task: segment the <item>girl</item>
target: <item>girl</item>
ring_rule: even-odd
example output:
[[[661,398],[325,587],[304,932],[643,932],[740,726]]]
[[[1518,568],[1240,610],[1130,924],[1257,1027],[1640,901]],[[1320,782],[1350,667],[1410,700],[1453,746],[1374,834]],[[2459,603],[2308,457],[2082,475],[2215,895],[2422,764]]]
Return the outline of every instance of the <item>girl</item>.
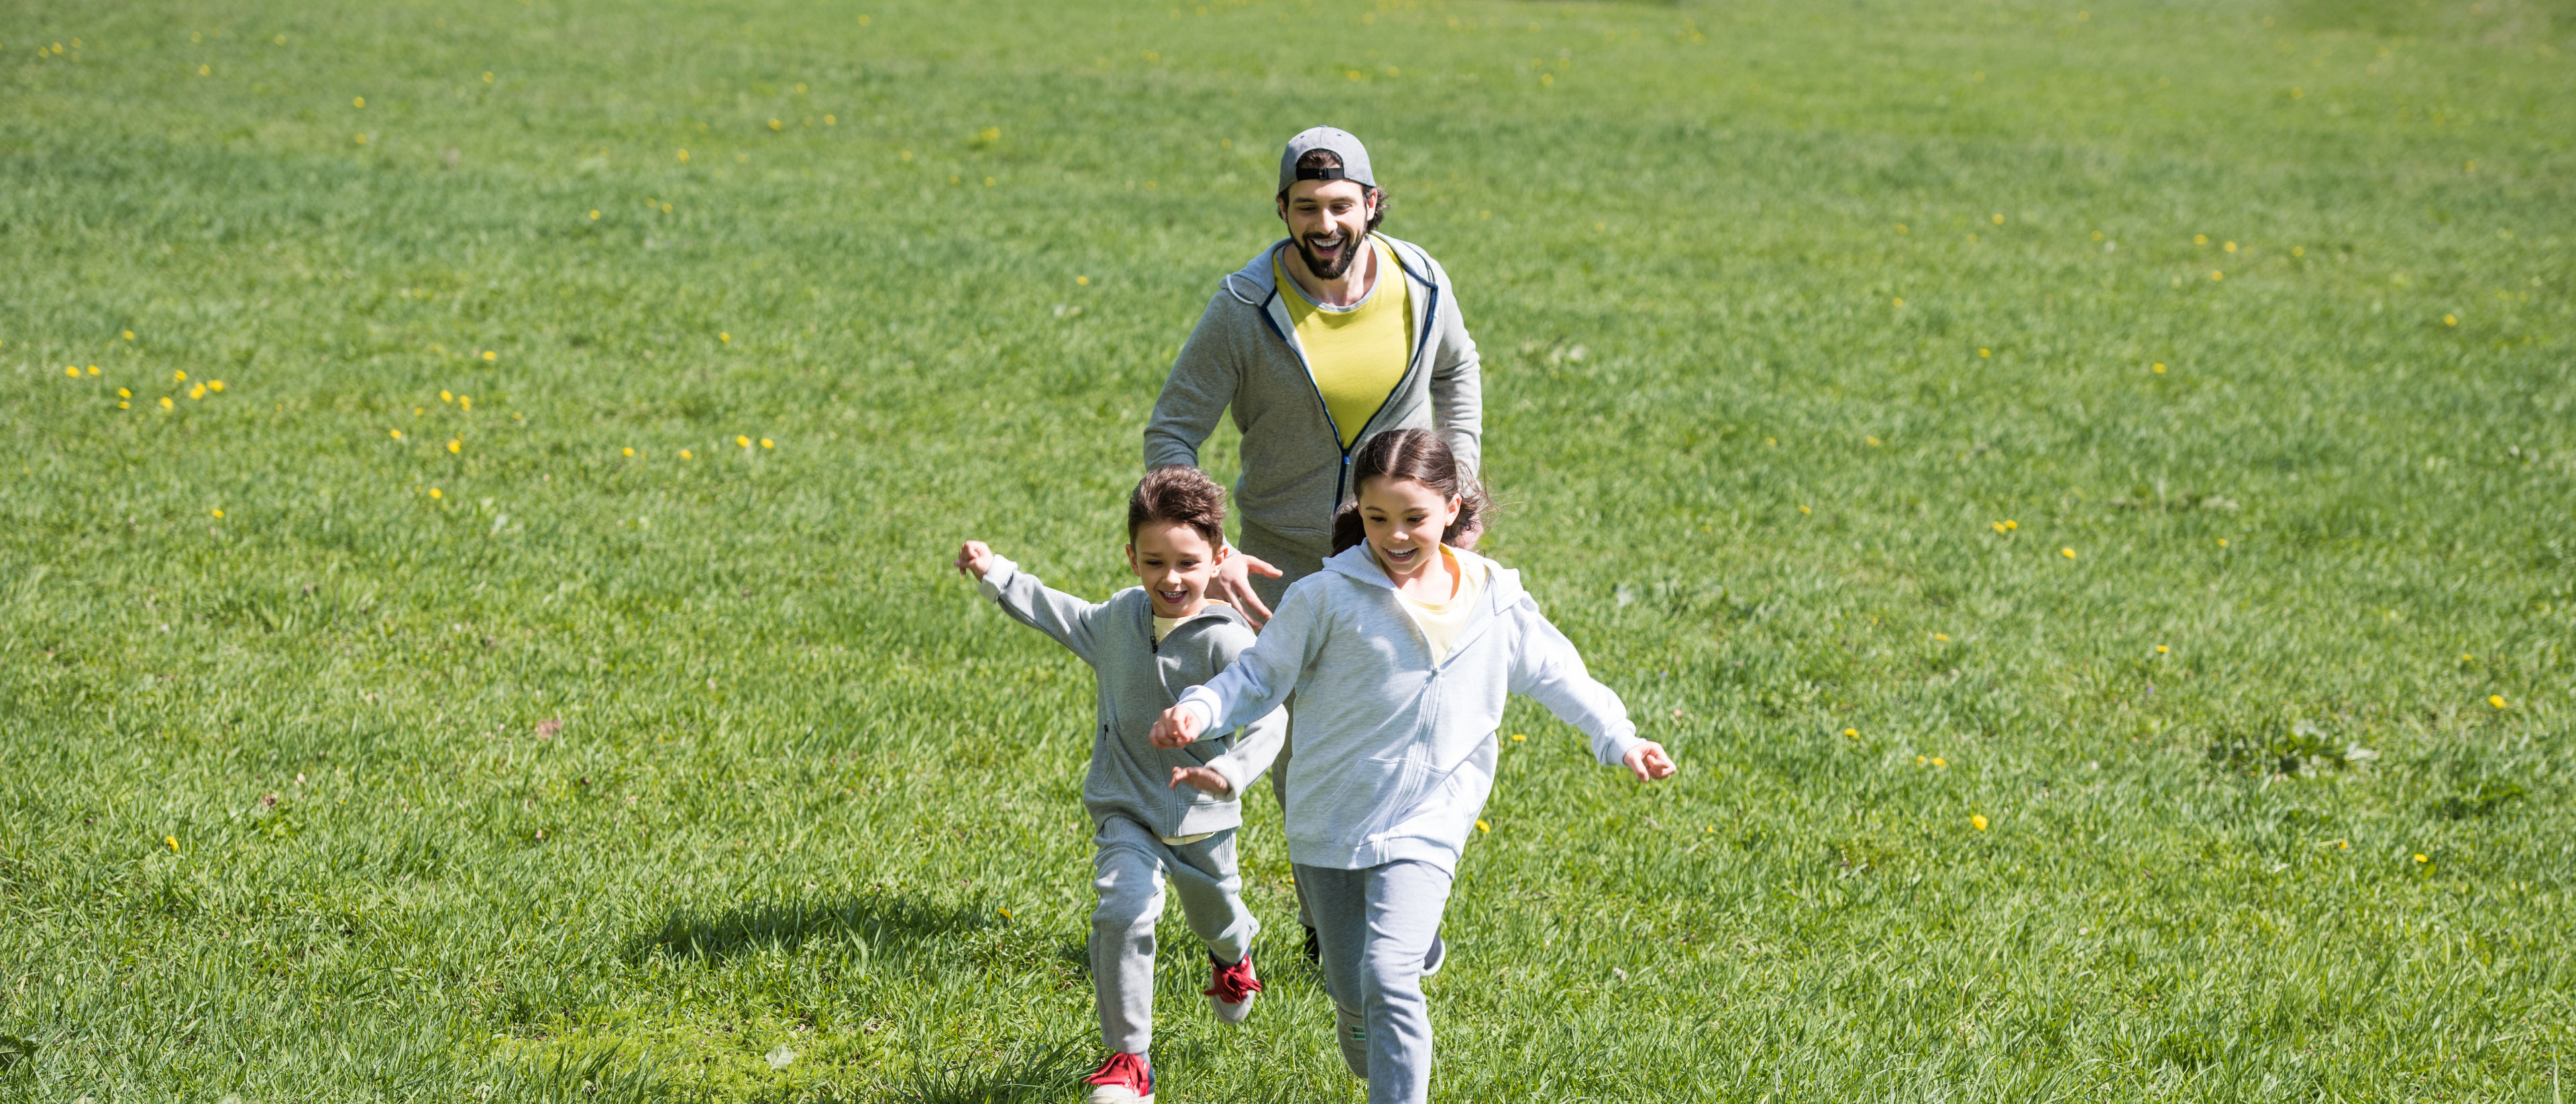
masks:
[[[1338,1008],[1337,1040],[1352,1071],[1368,1081],[1370,1104],[1408,1104],[1427,1100],[1433,1038],[1419,979],[1443,913],[1459,856],[1492,786],[1498,752],[1495,735],[1508,692],[1528,694],[1586,733],[1600,763],[1624,765],[1641,780],[1668,778],[1677,768],[1659,744],[1638,739],[1617,695],[1589,677],[1578,654],[1522,588],[1516,572],[1450,544],[1485,505],[1441,437],[1427,430],[1401,428],[1374,436],[1353,459],[1357,502],[1336,519],[1336,556],[1292,586],[1255,644],[1222,673],[1185,693],[1156,722],[1150,739],[1171,748],[1269,714],[1296,693],[1298,761],[1289,781],[1287,832],[1297,881],[1317,923],[1327,987]],[[1200,784],[1176,770],[1174,782]]]

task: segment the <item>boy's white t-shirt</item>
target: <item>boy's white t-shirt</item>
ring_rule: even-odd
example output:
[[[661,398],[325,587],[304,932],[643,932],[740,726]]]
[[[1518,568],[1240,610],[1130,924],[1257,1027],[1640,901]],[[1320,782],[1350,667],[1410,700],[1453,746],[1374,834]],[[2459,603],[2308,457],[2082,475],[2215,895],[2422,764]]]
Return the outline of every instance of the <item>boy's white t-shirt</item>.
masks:
[[[1416,599],[1397,589],[1396,597],[1421,633],[1432,654],[1434,665],[1444,662],[1474,609],[1474,599],[1485,583],[1483,561],[1472,558],[1462,562],[1445,542],[1439,549],[1453,580],[1453,593],[1444,602],[1427,602]],[[1372,558],[1378,554],[1375,546],[1370,545]]]

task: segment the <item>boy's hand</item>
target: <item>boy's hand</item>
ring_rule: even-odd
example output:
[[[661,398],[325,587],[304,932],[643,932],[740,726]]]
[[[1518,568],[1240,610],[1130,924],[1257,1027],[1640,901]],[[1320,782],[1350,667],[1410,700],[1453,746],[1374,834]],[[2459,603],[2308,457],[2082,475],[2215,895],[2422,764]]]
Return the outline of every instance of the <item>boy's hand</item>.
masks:
[[[1181,747],[1196,741],[1199,723],[1195,712],[1176,705],[1164,711],[1149,731],[1149,741],[1156,747],[1168,750]]]
[[[1204,767],[1175,767],[1172,771],[1172,778],[1167,788],[1174,788],[1185,783],[1206,793],[1221,797],[1230,796],[1231,788],[1224,776],[1213,769]]]
[[[954,565],[962,573],[980,581],[989,570],[996,555],[984,542],[969,540],[962,545]]]
[[[1661,744],[1649,741],[1631,750],[1623,759],[1623,763],[1639,781],[1659,780],[1670,777],[1679,770]]]

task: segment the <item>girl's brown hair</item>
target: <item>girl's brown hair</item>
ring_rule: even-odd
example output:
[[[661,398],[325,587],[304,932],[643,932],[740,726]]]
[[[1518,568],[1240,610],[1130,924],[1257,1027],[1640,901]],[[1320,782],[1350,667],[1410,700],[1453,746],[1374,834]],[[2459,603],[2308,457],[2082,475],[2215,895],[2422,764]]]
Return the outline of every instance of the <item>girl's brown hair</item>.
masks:
[[[1200,533],[1214,549],[1225,544],[1223,528],[1226,513],[1224,491],[1199,469],[1185,465],[1171,465],[1151,470],[1132,492],[1128,506],[1128,526],[1131,545],[1139,528],[1150,522],[1184,525]]]
[[[1461,472],[1453,450],[1438,433],[1426,429],[1410,428],[1385,431],[1364,442],[1353,459],[1353,494],[1371,478],[1386,477],[1417,481],[1446,498],[1457,498],[1460,503],[1459,514],[1443,531],[1442,541],[1453,545],[1460,535],[1481,530],[1493,508],[1474,480]],[[1336,554],[1365,541],[1365,526],[1355,501],[1341,508],[1334,519],[1333,546]]]

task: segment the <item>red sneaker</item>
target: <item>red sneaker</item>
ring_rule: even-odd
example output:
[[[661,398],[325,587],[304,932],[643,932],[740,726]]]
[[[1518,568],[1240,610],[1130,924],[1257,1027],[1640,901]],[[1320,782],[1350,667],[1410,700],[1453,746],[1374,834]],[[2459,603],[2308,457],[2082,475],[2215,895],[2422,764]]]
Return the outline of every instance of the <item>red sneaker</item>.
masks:
[[[1251,956],[1247,952],[1238,962],[1228,965],[1210,955],[1213,972],[1211,987],[1202,992],[1209,999],[1216,1017],[1225,1024],[1239,1024],[1248,1019],[1254,1000],[1263,987],[1255,975]]]
[[[1113,1053],[1085,1082],[1094,1086],[1088,1098],[1089,1104],[1152,1104],[1153,1097],[1151,1071],[1143,1055],[1123,1053]]]

